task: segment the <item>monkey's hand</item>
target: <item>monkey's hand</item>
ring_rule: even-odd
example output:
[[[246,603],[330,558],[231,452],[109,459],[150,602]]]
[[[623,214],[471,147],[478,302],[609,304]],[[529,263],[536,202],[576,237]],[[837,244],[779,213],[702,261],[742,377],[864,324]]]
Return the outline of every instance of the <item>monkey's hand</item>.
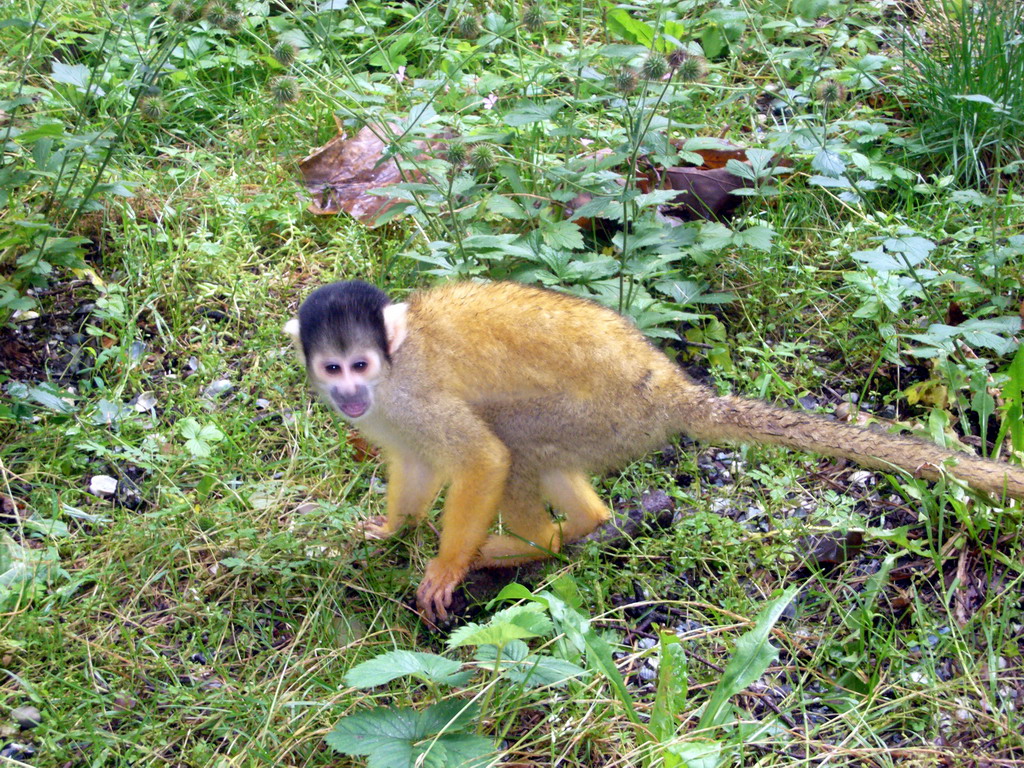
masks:
[[[388,538],[394,535],[397,531],[388,525],[388,518],[384,516],[376,516],[360,523],[359,528],[366,539],[380,540]]]
[[[467,571],[467,567],[459,567],[452,564],[443,562],[436,558],[429,562],[422,581],[417,591],[417,603],[420,611],[431,622],[445,622],[448,617],[447,609],[451,602],[454,589],[463,581]]]

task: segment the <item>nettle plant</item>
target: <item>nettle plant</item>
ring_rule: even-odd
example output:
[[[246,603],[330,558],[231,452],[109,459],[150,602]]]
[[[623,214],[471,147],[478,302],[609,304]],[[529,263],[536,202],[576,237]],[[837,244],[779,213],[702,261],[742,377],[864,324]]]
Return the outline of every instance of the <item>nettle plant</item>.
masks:
[[[380,706],[345,716],[327,736],[327,744],[340,753],[368,756],[368,765],[392,768],[421,765],[454,766],[480,766],[490,764],[497,749],[493,739],[482,734],[482,722],[493,715],[492,704],[498,687],[508,688],[511,695],[526,696],[529,690],[564,687],[572,680],[588,676],[588,671],[565,658],[570,648],[556,645],[554,654],[529,648],[528,640],[553,636],[555,625],[541,601],[499,610],[484,624],[470,623],[452,632],[448,640],[448,649],[475,648],[473,658],[465,662],[432,653],[404,650],[389,651],[352,668],[344,678],[348,686],[369,690],[402,678],[412,678],[426,685],[433,701],[419,708]],[[473,698],[443,698],[445,689],[462,688],[484,677],[483,691]],[[526,591],[514,584],[512,591]],[[548,596],[563,608],[561,600]]]
[[[429,273],[451,279],[484,275],[552,285],[595,299],[629,315],[651,336],[674,336],[678,321],[700,317],[677,309],[681,299],[690,307],[728,300],[727,296],[706,294],[705,285],[692,277],[696,266],[707,266],[719,251],[737,247],[770,249],[773,232],[762,223],[737,232],[721,224],[702,222],[672,226],[657,217],[659,207],[673,200],[679,192],[659,188],[648,168],[703,162],[694,151],[710,140],[692,137],[681,143],[668,140],[680,131],[671,118],[696,100],[707,68],[696,40],[684,41],[617,13],[608,30],[627,42],[578,47],[565,43],[538,48],[524,17],[517,22],[510,9],[485,14],[479,36],[467,39],[454,20],[437,34],[456,42],[438,54],[434,77],[413,79],[388,72],[353,77],[337,94],[347,123],[353,127],[369,122],[381,136],[389,136],[388,157],[397,159],[408,180],[378,192],[398,200],[381,221],[403,214],[413,217],[419,241],[409,252]],[[661,28],[683,34],[682,24],[663,19]]]
[[[59,269],[83,269],[88,240],[79,233],[82,215],[102,211],[110,197],[132,197],[131,184],[114,176],[114,156],[133,140],[152,146],[152,130],[145,125],[163,123],[164,130],[175,126],[167,122],[197,91],[188,85],[202,68],[245,66],[248,52],[225,43],[226,37],[257,21],[225,5],[223,13],[200,15],[200,7],[187,2],[144,5],[138,8],[118,7],[94,29],[80,30],[59,16],[52,29],[44,20],[45,2],[37,3],[35,17],[7,19],[10,50],[21,53],[19,75],[0,86],[0,107],[8,116],[0,133],[6,162],[0,170],[0,202],[9,212],[0,222],[0,265],[7,267],[0,278],[0,322],[8,319],[13,312],[34,307],[33,289],[45,289]],[[206,10],[222,7],[212,2]]]
[[[1020,314],[1011,302],[1011,292],[998,290],[1024,253],[1024,237],[1016,235],[978,252],[956,252],[935,260],[936,242],[901,228],[892,235],[879,237],[875,248],[851,253],[859,268],[843,275],[859,305],[853,316],[874,321],[884,342],[879,358],[903,366],[903,354],[932,362],[939,381],[922,382],[907,392],[912,403],[919,400],[937,407],[940,415],[951,405],[959,409],[961,425],[968,434],[974,431],[969,422],[976,419],[983,444],[988,445],[990,417],[997,415],[996,391],[1005,408],[999,432],[993,443],[996,452],[1007,434],[1015,451],[1024,449],[1024,429],[1020,425],[1021,383],[1024,379],[1024,348],[1020,344]],[[1012,357],[1013,361],[1005,373],[993,374],[989,370],[992,360]],[[948,320],[948,307],[972,307],[972,316]],[[907,325],[905,318],[920,316],[922,308],[929,319],[927,326]],[[935,438],[941,439],[942,423],[937,423]],[[941,307],[937,302],[940,295],[949,298]]]
[[[690,732],[683,725],[694,715],[690,700],[687,657],[682,640],[674,632],[662,631],[658,645],[649,652],[658,656],[656,694],[645,718],[614,662],[613,647],[578,607],[575,582],[562,576],[551,590],[534,594],[519,584],[508,585],[496,599],[525,601],[496,613],[485,624],[470,623],[453,631],[448,640],[449,650],[475,649],[472,658],[462,661],[429,652],[390,650],[352,668],[344,678],[347,685],[361,689],[377,688],[410,677],[426,685],[428,703],[415,707],[376,706],[344,716],[325,739],[331,748],[346,755],[366,756],[369,768],[413,768],[422,764],[444,768],[494,765],[500,758],[500,742],[515,722],[513,717],[502,723],[495,702],[500,694],[510,710],[519,711],[541,693],[550,701],[553,689],[581,686],[600,677],[611,689],[629,722],[635,727],[643,764],[682,768],[698,764],[710,768],[732,763],[743,744],[777,727],[771,719],[752,722],[730,703],[731,698],[761,678],[780,653],[770,642],[772,629],[800,588],[791,587],[766,604],[750,629],[736,640],[734,653],[722,671]],[[544,651],[531,649],[527,642],[547,638]],[[497,728],[499,738],[485,735],[487,728]],[[445,690],[457,691],[446,698]]]

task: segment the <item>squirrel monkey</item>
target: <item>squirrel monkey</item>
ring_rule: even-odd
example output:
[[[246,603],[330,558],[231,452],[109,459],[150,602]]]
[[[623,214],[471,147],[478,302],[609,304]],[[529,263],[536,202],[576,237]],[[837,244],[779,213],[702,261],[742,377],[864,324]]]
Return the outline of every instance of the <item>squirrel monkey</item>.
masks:
[[[423,519],[442,486],[448,485],[437,557],[430,561],[416,595],[421,612],[429,619],[445,619],[453,592],[470,569],[512,565],[559,551],[562,543],[583,537],[609,518],[609,510],[590,484],[589,474],[613,469],[661,445],[678,432],[707,441],[772,443],[853,460],[869,468],[898,469],[933,481],[945,472],[995,497],[1024,499],[1024,469],[948,450],[914,438],[886,434],[775,407],[761,401],[718,395],[694,382],[623,317],[590,301],[515,283],[455,283],[415,293],[406,303],[391,303],[383,292],[363,281],[331,283],[312,292],[287,326],[313,386],[324,399],[381,449],[388,468],[387,516],[363,523],[367,537],[387,538],[409,521]],[[500,510],[504,535],[489,533]],[[556,523],[546,504],[565,517]]]

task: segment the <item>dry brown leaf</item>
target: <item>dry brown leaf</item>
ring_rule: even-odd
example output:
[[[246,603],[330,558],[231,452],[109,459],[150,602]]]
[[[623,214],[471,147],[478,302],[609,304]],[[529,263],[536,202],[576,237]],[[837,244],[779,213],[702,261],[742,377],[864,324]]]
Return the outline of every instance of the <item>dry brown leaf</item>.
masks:
[[[379,453],[378,449],[372,445],[357,432],[354,430],[348,430],[347,435],[347,440],[353,451],[353,456],[356,461],[362,462],[372,460],[378,457]]]
[[[670,167],[664,174],[669,188],[681,191],[671,202],[661,209],[664,214],[688,221],[697,219],[726,220],[742,202],[742,197],[730,193],[734,190],[751,186],[751,182],[736,176],[724,168],[705,169],[701,167]]]
[[[362,222],[372,226],[379,216],[398,202],[394,199],[368,193],[372,190],[402,182],[418,180],[421,176],[412,168],[400,168],[394,159],[382,160],[386,144],[379,126],[366,126],[349,138],[340,134],[299,162],[299,166],[307,189],[314,199],[307,208],[314,214],[327,215],[345,212]],[[388,127],[392,134],[397,134],[397,128]]]

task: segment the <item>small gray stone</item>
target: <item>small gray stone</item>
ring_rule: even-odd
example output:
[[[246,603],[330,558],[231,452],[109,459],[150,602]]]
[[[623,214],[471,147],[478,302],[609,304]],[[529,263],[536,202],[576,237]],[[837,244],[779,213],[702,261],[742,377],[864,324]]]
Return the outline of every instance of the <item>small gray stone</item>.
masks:
[[[41,722],[41,715],[40,711],[37,707],[30,705],[14,708],[11,712],[11,717],[21,729],[26,730],[37,727]]]

